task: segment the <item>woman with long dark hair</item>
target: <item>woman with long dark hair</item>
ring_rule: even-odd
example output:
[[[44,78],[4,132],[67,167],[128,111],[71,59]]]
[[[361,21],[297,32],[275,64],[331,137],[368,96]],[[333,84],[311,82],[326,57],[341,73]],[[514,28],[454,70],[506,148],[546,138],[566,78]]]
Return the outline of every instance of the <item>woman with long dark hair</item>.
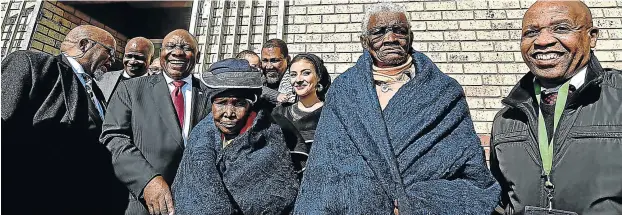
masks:
[[[317,55],[307,53],[300,54],[293,58],[289,71],[290,73],[290,82],[296,95],[296,102],[292,104],[284,104],[275,108],[272,113],[275,122],[281,126],[285,134],[286,141],[291,152],[294,163],[297,167],[299,172],[304,171],[304,164],[311,146],[324,101],[325,95],[330,85],[331,80],[323,61]]]

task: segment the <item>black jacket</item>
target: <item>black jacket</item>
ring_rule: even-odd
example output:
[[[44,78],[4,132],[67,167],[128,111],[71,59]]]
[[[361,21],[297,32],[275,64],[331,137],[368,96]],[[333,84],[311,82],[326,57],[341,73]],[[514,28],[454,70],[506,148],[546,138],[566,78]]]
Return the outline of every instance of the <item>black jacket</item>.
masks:
[[[7,197],[3,201],[3,212],[10,214],[122,214],[127,204],[127,191],[114,175],[110,152],[98,140],[102,127],[102,120],[94,104],[72,69],[66,57],[62,55],[56,56],[30,51],[17,51],[8,55],[2,64],[2,196]],[[103,102],[103,95],[94,82],[93,91],[99,100]]]
[[[100,141],[112,152],[112,159],[116,175],[124,183],[131,193],[127,214],[148,214],[147,208],[141,205],[143,190],[150,180],[160,174],[171,187],[185,147],[181,127],[178,120],[166,81],[163,74],[134,78],[120,82],[112,95],[107,114],[103,124],[103,130]],[[191,130],[204,117],[210,112],[211,108],[207,101],[209,97],[207,87],[199,80],[193,77],[192,86],[192,101]]]
[[[603,69],[593,53],[587,68],[585,83],[569,96],[566,107],[554,137],[554,150],[551,180],[555,187],[553,194],[553,208],[585,214],[622,214],[622,74],[619,70]],[[528,72],[503,102],[507,107],[500,111],[495,118],[492,131],[491,170],[502,187],[502,202],[507,214],[523,214],[525,206],[548,207],[547,193],[544,186],[545,179],[542,175],[543,169],[537,139],[537,120],[538,108],[533,89],[534,74]]]
[[[284,138],[290,153],[296,172],[299,173],[299,178],[301,178],[308,159],[308,155],[312,145],[315,132],[320,116],[323,107],[321,107],[311,112],[302,112],[297,107],[297,102],[292,104],[286,104],[278,106],[272,111],[272,120],[281,127],[284,134]]]

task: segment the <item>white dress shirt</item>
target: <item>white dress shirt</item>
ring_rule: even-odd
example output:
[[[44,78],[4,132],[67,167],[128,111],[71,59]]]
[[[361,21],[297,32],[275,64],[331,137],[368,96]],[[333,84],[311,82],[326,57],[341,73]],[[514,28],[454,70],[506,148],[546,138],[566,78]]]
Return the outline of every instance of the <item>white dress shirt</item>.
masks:
[[[122,74],[123,77],[128,78],[133,78],[124,70]],[[141,77],[148,76],[148,72],[143,75],[137,77]]]
[[[584,84],[586,75],[587,67],[588,66],[585,66],[576,74],[570,79],[570,84],[574,86],[576,90],[577,89],[578,89]]]
[[[191,114],[192,108],[192,74],[180,80],[187,82],[181,88],[183,94],[184,100],[184,124],[182,134],[184,141],[184,145],[186,144],[187,138],[189,134],[189,130],[191,118],[192,112]],[[167,84],[169,91],[169,96],[174,91],[175,87],[172,83],[176,80],[170,78],[164,71],[163,74]]]
[[[578,89],[584,84],[586,75],[587,67],[587,66],[582,67],[584,68],[579,69],[579,72],[574,75],[570,80],[570,85],[574,86],[575,89]],[[543,86],[541,86],[542,91],[549,90]],[[556,87],[558,88],[562,86],[560,85]]]
[[[84,72],[84,70],[80,64],[74,59],[70,57],[67,57],[68,62],[69,62],[72,69],[76,75],[83,86],[87,89],[91,88],[89,85],[88,87],[86,81],[83,76],[84,75],[91,77]],[[104,119],[104,111],[102,105],[101,107],[101,103],[94,94],[91,96],[93,100],[91,100],[95,105],[98,110],[99,113],[101,118]],[[91,82],[93,79],[91,78]]]

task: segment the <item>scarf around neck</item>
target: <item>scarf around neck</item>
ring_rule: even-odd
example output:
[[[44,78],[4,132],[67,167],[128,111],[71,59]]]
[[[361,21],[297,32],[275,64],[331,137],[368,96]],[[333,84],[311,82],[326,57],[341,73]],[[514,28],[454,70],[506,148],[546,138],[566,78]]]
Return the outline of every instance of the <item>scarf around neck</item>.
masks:
[[[397,81],[406,81],[410,79],[410,77],[407,71],[412,67],[412,57],[408,55],[406,62],[402,64],[395,67],[383,68],[378,67],[372,64],[372,68],[373,80],[381,82],[389,83]]]

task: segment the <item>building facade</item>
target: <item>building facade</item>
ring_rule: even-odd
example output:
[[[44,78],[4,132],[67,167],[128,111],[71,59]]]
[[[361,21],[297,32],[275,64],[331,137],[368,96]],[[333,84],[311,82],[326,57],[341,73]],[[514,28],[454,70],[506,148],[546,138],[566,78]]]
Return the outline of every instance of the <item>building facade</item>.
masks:
[[[441,70],[457,80],[464,88],[476,130],[485,148],[488,152],[489,135],[495,114],[502,108],[501,99],[508,94],[514,84],[528,71],[520,54],[521,20],[524,13],[535,0],[466,0],[444,1],[401,0],[395,2],[402,5],[410,14],[415,41],[414,48],[426,54],[438,65]],[[365,8],[379,0],[319,0],[263,1],[195,0],[188,3],[188,30],[198,38],[201,62],[194,72],[199,73],[206,70],[210,63],[233,56],[240,51],[249,49],[259,53],[263,41],[273,38],[280,38],[287,42],[292,57],[299,53],[307,52],[314,53],[323,58],[330,73],[334,78],[354,64],[363,51],[359,41]],[[120,55],[127,39],[124,32],[117,31],[107,23],[101,22],[71,6],[71,2],[25,2],[12,0],[2,3],[2,57],[11,51],[22,49],[38,50],[54,54],[58,53],[59,42],[70,28],[80,24],[90,23],[110,31],[118,40],[117,50]],[[594,18],[594,24],[600,28],[600,35],[595,52],[604,67],[622,68],[622,0],[586,0]],[[132,37],[141,35],[127,35]]]

